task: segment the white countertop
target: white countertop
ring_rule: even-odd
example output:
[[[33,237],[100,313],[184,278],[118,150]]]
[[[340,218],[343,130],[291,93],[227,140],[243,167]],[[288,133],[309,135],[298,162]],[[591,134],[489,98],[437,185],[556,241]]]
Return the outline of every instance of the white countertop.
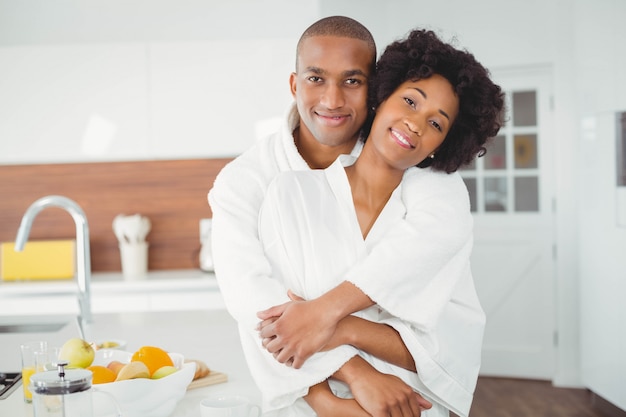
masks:
[[[184,291],[190,289],[197,289],[218,290],[217,284],[214,273],[206,272],[196,269],[186,269],[182,270],[169,270],[149,271],[145,279],[125,280],[120,272],[106,272],[92,273],[91,286],[92,292],[104,293],[109,292],[116,292],[122,289],[127,292],[142,292],[148,288],[152,291]],[[77,285],[74,279],[67,279],[63,280],[34,280],[12,281],[0,281],[0,298],[27,295],[35,295],[43,293],[48,295],[61,294],[75,294],[77,290]]]
[[[106,314],[95,314],[89,331],[94,339],[104,339],[111,338],[122,339],[128,342],[127,351],[133,351],[144,345],[153,345],[162,347],[167,350],[181,353],[187,358],[204,360],[210,368],[228,374],[228,382],[207,387],[190,390],[177,406],[171,417],[200,417],[199,404],[201,399],[209,395],[219,393],[234,393],[247,396],[256,404],[260,404],[260,393],[253,381],[247,367],[240,344],[236,323],[224,309],[212,310],[165,312],[133,312]],[[44,338],[51,344],[61,345],[68,338],[78,336],[78,328],[73,320],[57,333],[34,334],[18,333],[0,334],[0,371],[13,372],[19,370],[19,345],[24,341]],[[32,417],[32,406],[23,402],[22,390],[20,386],[6,400],[0,400],[0,416],[23,417]],[[46,320],[54,320],[55,316],[47,316]]]
[[[214,274],[196,269],[172,270],[150,271],[145,279],[137,280],[125,280],[120,272],[98,273],[92,274],[91,289],[92,313],[111,313],[125,311],[135,311],[221,309],[225,308]],[[76,295],[78,288],[75,280],[33,280],[31,281],[0,281],[0,316],[39,315],[51,312],[66,314],[78,314],[78,307]]]

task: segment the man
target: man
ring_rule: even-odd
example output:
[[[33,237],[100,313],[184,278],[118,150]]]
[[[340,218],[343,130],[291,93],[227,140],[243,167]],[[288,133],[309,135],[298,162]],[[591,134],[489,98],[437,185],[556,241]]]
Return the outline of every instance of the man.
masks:
[[[359,131],[367,116],[367,81],[373,70],[376,53],[374,42],[368,30],[350,18],[333,17],[320,20],[306,30],[298,44],[296,70],[289,80],[296,107],[291,109],[285,126],[276,134],[257,144],[224,168],[217,179],[209,197],[213,213],[213,247],[216,273],[228,310],[238,322],[244,350],[260,349],[258,335],[254,332],[257,311],[290,302],[285,289],[275,280],[258,238],[258,213],[268,185],[280,171],[326,168],[341,154],[351,153],[355,155],[360,152]],[[369,368],[368,381],[370,389],[353,392],[358,403],[373,415],[384,414],[391,408],[397,407],[397,392],[403,393],[402,401],[413,415],[419,415],[419,407],[428,408],[429,404],[400,381],[387,375],[381,375],[375,381]],[[350,303],[345,303],[343,315],[359,310],[373,303],[368,296],[361,292],[348,281],[337,289]],[[335,376],[341,379],[341,373],[355,375],[365,365],[347,346],[343,346],[345,355],[343,366]],[[296,354],[278,358],[280,362],[291,363],[298,369],[311,353],[321,349],[313,343],[308,353],[300,357]],[[279,408],[288,402],[277,387],[275,398],[263,401],[265,409]],[[283,310],[267,312],[262,318],[278,323]],[[369,269],[366,262],[350,271],[355,276],[367,274]],[[405,275],[415,268],[416,263],[412,261],[412,265],[403,267]],[[377,256],[387,258],[389,253],[383,248]],[[459,246],[466,244],[461,236]],[[452,253],[459,248],[448,248]]]

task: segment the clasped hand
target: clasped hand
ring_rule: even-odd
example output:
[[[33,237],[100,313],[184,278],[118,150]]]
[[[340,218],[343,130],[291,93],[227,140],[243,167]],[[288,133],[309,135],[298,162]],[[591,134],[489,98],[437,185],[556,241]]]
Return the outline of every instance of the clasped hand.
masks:
[[[306,301],[289,291],[291,301],[260,312],[256,315],[262,320],[257,328],[262,339],[262,344],[268,352],[272,353],[277,361],[297,369],[301,367],[307,359],[317,352],[333,348],[331,341],[336,329],[337,321],[324,311],[323,306],[318,305],[318,301],[314,300]]]

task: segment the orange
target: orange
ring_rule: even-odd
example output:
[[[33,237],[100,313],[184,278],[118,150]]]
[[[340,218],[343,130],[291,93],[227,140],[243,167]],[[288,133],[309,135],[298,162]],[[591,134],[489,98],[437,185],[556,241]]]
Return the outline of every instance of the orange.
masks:
[[[174,363],[167,352],[160,348],[152,346],[143,346],[133,354],[131,361],[139,361],[144,363],[148,368],[151,375],[160,368],[164,366],[174,366]]]
[[[94,365],[84,368],[91,371],[93,375],[92,384],[101,384],[105,383],[114,382],[116,378],[116,373],[106,367],[98,365]]]

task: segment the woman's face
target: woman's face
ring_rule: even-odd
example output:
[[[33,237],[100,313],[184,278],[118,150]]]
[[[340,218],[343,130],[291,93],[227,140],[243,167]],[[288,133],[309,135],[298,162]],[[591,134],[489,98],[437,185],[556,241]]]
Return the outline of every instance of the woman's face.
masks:
[[[368,141],[372,141],[375,148],[392,167],[403,170],[416,165],[434,153],[443,142],[453,123],[458,113],[459,105],[459,100],[454,92],[451,84],[442,76],[435,74],[428,78],[415,81],[407,81],[400,85],[377,109]]]

